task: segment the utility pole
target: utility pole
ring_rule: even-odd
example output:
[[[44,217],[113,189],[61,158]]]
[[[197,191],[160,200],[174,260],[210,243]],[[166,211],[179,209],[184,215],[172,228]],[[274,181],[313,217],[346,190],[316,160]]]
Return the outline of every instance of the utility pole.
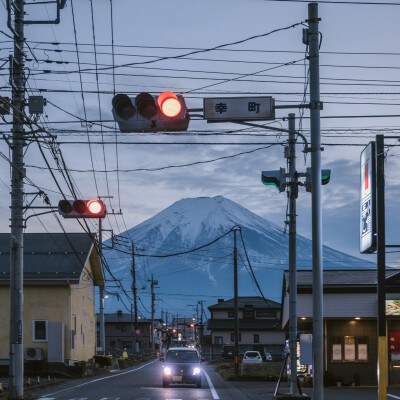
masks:
[[[200,331],[201,333],[200,342],[201,348],[203,345],[203,334],[204,330],[203,325],[203,300],[200,301],[201,307],[201,311],[200,322],[201,326]]]
[[[152,300],[151,305],[151,347],[153,351],[155,350],[154,325],[155,304],[155,299],[154,286],[158,284],[158,281],[153,279],[153,273],[150,281],[151,283],[151,296]]]
[[[313,342],[312,346],[313,354],[313,399],[323,400],[323,382],[324,364],[323,359],[324,355],[323,346],[323,284],[322,261],[322,217],[321,194],[321,156],[320,111],[322,108],[322,104],[320,100],[319,69],[319,45],[320,41],[318,9],[318,3],[308,3],[308,21],[309,62],[310,76],[310,119],[311,141],[311,174],[312,196],[312,244],[313,286]]]
[[[105,328],[104,305],[104,290],[105,286],[104,285],[100,285],[99,290],[99,295],[100,307],[99,305],[100,311],[100,340],[101,354],[105,355]],[[102,219],[99,219],[99,255],[101,266],[102,264],[102,231],[103,233],[102,224]]]
[[[386,262],[385,257],[386,246],[385,239],[385,186],[384,163],[385,159],[384,148],[384,135],[376,135],[376,205],[377,227],[377,253],[378,287],[377,291],[378,297],[378,400],[386,400],[387,396],[387,351],[386,328],[386,312],[385,308],[386,292],[386,275],[385,266]]]
[[[234,353],[235,375],[235,379],[239,379],[239,326],[238,303],[238,276],[237,253],[237,232],[238,228],[236,226],[233,230],[234,234],[234,336],[235,340],[234,347]]]
[[[12,94],[13,124],[12,134],[13,138],[12,150],[12,161],[15,166],[12,170],[11,187],[11,205],[10,276],[10,346],[9,351],[10,355],[9,374],[9,399],[23,399],[24,371],[23,332],[23,241],[24,217],[23,213],[24,199],[24,149],[25,145],[23,120],[24,120],[25,85],[24,68],[24,0],[16,0],[14,11],[15,15],[14,32],[14,55],[10,68],[14,72],[11,78]]]
[[[133,240],[131,244],[132,248],[132,272],[131,270],[132,276],[132,288],[134,304],[134,328],[133,337],[134,335],[133,343],[134,347],[133,348],[134,353],[138,353],[136,337],[136,332],[138,328],[138,319],[137,298],[137,293],[136,278],[135,257],[135,252]]]
[[[289,322],[290,366],[290,394],[297,394],[297,303],[297,286],[296,263],[296,200],[298,196],[298,187],[296,165],[296,154],[295,147],[296,143],[295,122],[295,114],[289,114],[289,145],[286,149],[288,150],[286,156],[288,163],[288,169],[290,180],[288,195],[289,199],[289,280]]]

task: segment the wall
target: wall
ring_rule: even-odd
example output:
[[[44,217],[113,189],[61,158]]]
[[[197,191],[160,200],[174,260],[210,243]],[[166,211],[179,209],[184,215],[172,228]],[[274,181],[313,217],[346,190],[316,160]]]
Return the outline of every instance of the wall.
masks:
[[[69,290],[67,285],[63,286],[24,286],[24,317],[23,321],[24,341],[24,352],[26,347],[31,347],[42,348],[44,359],[47,359],[47,342],[33,342],[33,320],[41,319],[53,322],[62,321],[64,324],[66,334],[69,323],[69,315],[68,311],[69,295]],[[0,285],[0,321],[3,321],[0,325],[0,342],[3,344],[0,348],[0,359],[8,360],[9,356],[9,287]],[[69,344],[65,338],[65,351]]]

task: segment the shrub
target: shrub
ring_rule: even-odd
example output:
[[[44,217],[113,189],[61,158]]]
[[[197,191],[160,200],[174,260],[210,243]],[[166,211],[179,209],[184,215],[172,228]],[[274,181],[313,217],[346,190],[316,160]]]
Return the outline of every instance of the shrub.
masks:
[[[112,358],[111,356],[101,355],[95,355],[94,357],[95,363],[99,364],[101,366],[112,366]]]

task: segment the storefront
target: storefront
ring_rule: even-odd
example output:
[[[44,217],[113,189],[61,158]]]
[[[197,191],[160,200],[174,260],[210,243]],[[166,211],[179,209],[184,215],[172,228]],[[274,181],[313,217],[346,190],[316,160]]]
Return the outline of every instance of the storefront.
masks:
[[[325,377],[332,382],[339,382],[350,385],[377,385],[377,319],[376,270],[325,270],[324,275],[324,356]],[[400,273],[389,269],[386,274],[387,278],[387,307],[388,357],[389,384],[400,383],[400,300],[398,304],[392,299],[400,299]],[[312,334],[312,272],[300,270],[297,276],[298,285],[297,292],[298,330],[299,334],[306,333]],[[288,318],[288,272],[285,270],[282,304],[283,313],[282,326],[287,332],[289,327]]]

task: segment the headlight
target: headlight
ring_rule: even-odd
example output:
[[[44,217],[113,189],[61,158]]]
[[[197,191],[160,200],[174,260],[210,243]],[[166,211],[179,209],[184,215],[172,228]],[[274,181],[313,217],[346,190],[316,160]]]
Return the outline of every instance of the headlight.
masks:
[[[200,374],[201,371],[199,367],[195,367],[193,371],[193,375],[197,375]]]
[[[171,375],[171,368],[169,367],[165,367],[164,370],[165,375]]]

